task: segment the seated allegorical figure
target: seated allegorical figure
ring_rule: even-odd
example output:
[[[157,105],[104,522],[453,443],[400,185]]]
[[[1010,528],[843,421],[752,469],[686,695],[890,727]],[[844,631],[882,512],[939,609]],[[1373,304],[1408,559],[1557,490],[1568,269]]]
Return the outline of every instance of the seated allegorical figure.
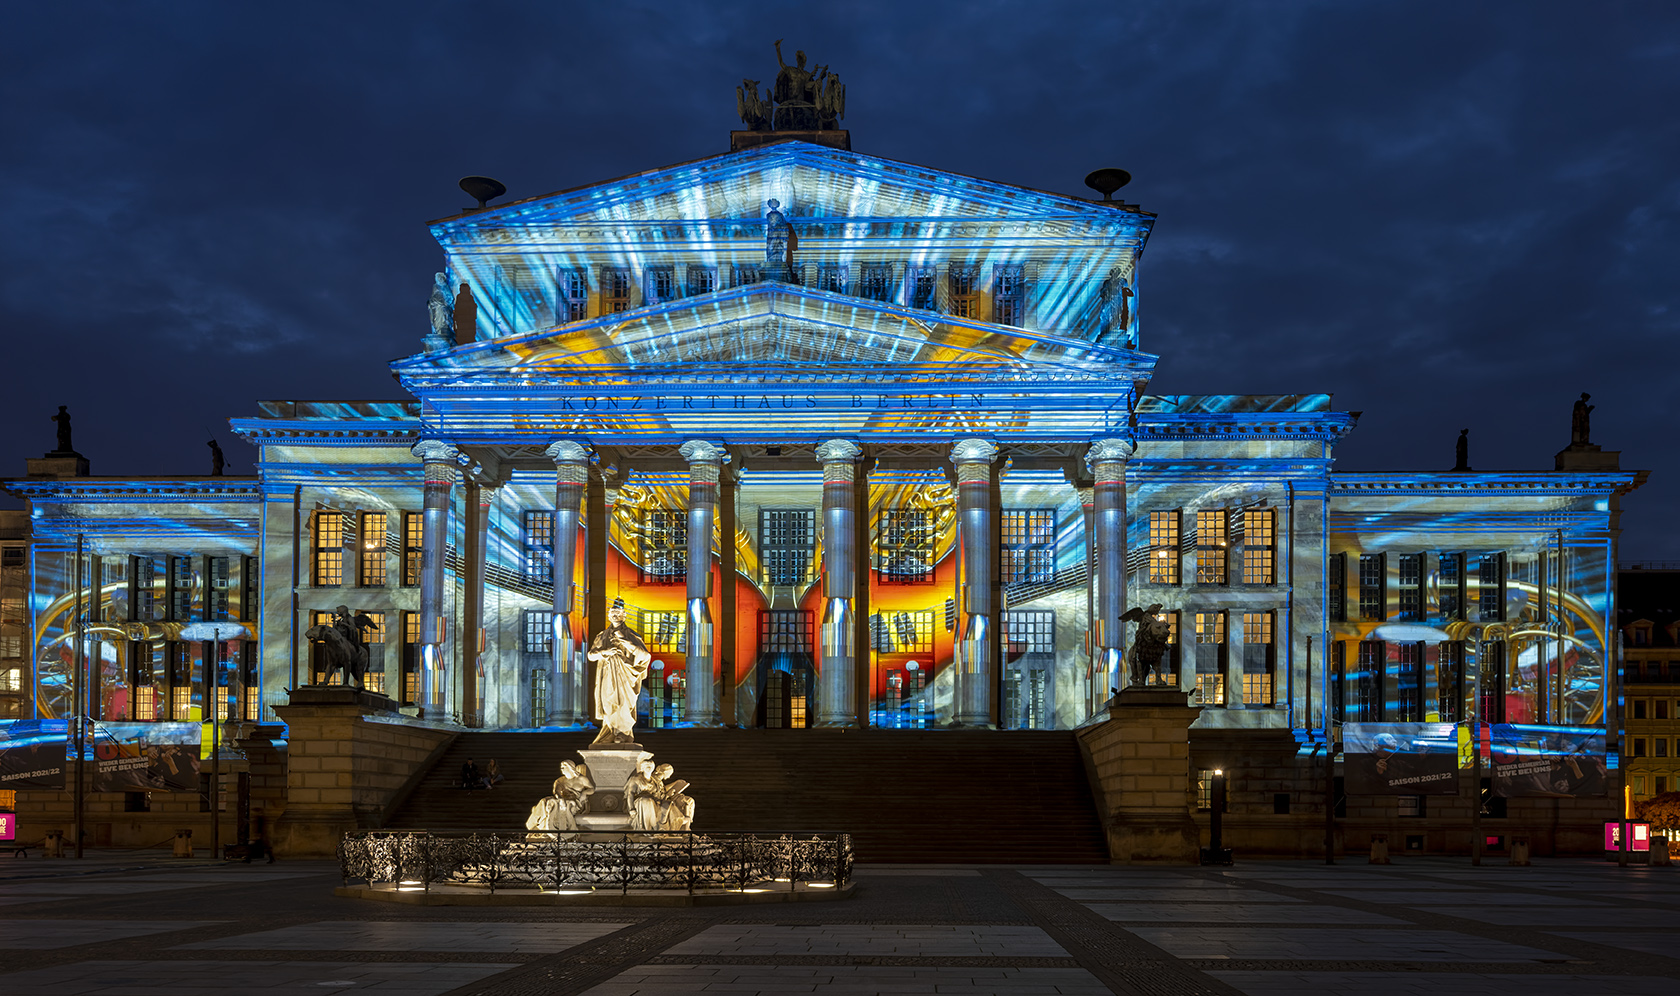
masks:
[[[668,764],[661,764],[655,769],[654,778],[657,784],[656,795],[659,805],[659,829],[665,830],[684,831],[691,829],[695,808],[695,800],[684,792],[690,784],[684,780],[669,781],[674,769]]]
[[[566,761],[561,763],[561,776],[552,783],[551,795],[538,801],[533,807],[526,823],[527,830],[552,831],[575,831],[579,829],[575,817],[586,809],[588,796],[595,790],[585,766]]]
[[[624,792],[625,805],[630,817],[629,829],[633,831],[648,831],[659,829],[659,818],[657,793],[659,786],[654,776],[654,768],[651,760],[643,759],[637,766],[636,770],[627,780]]]

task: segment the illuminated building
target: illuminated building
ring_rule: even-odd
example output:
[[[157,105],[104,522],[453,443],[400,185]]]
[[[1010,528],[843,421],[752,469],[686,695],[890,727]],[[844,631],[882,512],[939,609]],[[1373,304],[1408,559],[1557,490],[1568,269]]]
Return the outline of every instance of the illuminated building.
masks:
[[[1619,590],[1623,599],[1618,613],[1623,647],[1626,689],[1624,698],[1625,754],[1629,785],[1636,800],[1680,790],[1680,612],[1680,564],[1636,565],[1620,574]]]
[[[619,597],[654,655],[641,725],[1072,728],[1098,715],[1124,678],[1125,608],[1156,606],[1173,631],[1168,681],[1198,694],[1204,743],[1321,743],[1328,701],[1331,721],[1456,721],[1479,703],[1483,717],[1602,728],[1614,718],[1613,576],[1618,498],[1644,480],[1606,455],[1539,472],[1335,473],[1334,448],[1358,423],[1325,395],[1149,395],[1158,355],[1145,351],[1138,269],[1155,217],[1132,205],[1041,192],[791,140],[444,218],[430,226],[444,254],[439,295],[455,290],[453,338],[436,320],[425,350],[391,364],[409,401],[265,401],[231,425],[261,450],[256,479],[20,478],[7,486],[33,506],[35,693],[43,714],[63,708],[75,541],[101,586],[100,710],[147,717],[203,706],[203,629],[221,621],[238,715],[263,719],[316,669],[303,632],[342,604],[373,618],[371,685],[413,712],[487,729],[568,726],[591,719],[585,641]]]

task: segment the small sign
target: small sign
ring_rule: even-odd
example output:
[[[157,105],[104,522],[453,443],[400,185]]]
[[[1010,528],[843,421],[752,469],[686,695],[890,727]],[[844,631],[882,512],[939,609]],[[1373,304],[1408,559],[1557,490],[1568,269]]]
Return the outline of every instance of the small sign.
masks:
[[[11,812],[0,812],[0,841],[10,841],[15,839],[16,827],[16,815]]]
[[[1650,848],[1650,823],[1629,821],[1631,843],[1630,852],[1648,852]],[[1621,821],[1608,821],[1604,824],[1605,842],[1605,850],[1614,852],[1620,850]]]

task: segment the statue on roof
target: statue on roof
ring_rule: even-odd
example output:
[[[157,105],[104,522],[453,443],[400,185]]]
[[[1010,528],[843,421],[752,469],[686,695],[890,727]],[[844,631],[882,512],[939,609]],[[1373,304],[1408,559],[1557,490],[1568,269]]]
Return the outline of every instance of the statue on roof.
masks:
[[[807,55],[803,50],[796,51],[796,64],[791,66],[786,63],[781,51],[782,40],[778,39],[774,44],[780,68],[773,88],[773,97],[777,105],[774,123],[776,130],[816,130],[818,126],[816,106],[819,93],[816,72],[806,68]]]
[[[1461,432],[1457,440],[1455,453],[1456,463],[1453,471],[1471,471],[1472,469],[1469,464],[1469,446],[1468,435],[1469,431],[1466,427]]]
[[[71,421],[71,417],[66,406],[60,404],[57,415],[52,416],[52,420],[57,424],[57,445],[54,453],[73,453]]]
[[[761,95],[758,81],[745,79],[737,90],[737,108],[742,121],[750,131],[798,131],[837,130],[845,112],[845,86],[827,66],[815,65],[807,66],[807,53],[796,50],[794,64],[788,64],[782,54],[782,39],[774,42],[779,68],[773,86]]]
[[[217,440],[212,437],[207,444],[211,452],[212,467],[211,476],[223,476],[225,467],[225,456]]]
[[[766,91],[761,94],[759,90],[759,81],[744,78],[741,86],[737,88],[738,112],[742,120],[750,131],[767,131],[771,129],[773,104],[770,92]]]
[[[1590,446],[1590,415],[1596,406],[1587,403],[1590,399],[1590,394],[1583,392],[1574,404],[1572,414],[1572,431],[1571,445]]]
[[[453,297],[445,273],[435,273],[433,287],[427,303],[431,331],[425,338],[425,345],[429,352],[439,351],[455,344],[454,311]]]

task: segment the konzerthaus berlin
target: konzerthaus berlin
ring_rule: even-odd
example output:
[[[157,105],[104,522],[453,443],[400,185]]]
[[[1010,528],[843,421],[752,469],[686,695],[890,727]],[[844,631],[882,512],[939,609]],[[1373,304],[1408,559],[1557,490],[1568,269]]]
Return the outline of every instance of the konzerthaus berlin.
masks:
[[[64,455],[5,485],[30,503],[27,612],[5,603],[11,715],[64,716],[74,655],[66,629],[79,605],[88,609],[91,711],[108,721],[202,720],[206,658],[226,660],[229,718],[272,723],[290,688],[314,682],[323,654],[305,635],[341,606],[367,614],[371,685],[425,718],[484,728],[560,727],[594,722],[587,642],[619,599],[653,656],[638,726],[1073,728],[1104,710],[1136,631],[1127,608],[1144,609],[1170,626],[1166,681],[1194,691],[1203,708],[1196,729],[1291,731],[1308,743],[1332,720],[1533,722],[1615,729],[1614,581],[1618,499],[1643,479],[1579,436],[1549,471],[1344,473],[1333,470],[1336,448],[1359,420],[1323,395],[1153,395],[1147,389],[1160,357],[1145,350],[1139,270],[1155,217],[1130,203],[1047,193],[853,152],[845,131],[740,135],[731,153],[460,214],[430,224],[443,256],[422,350],[390,364],[404,401],[263,401],[230,424],[261,451],[256,477],[100,478]]]

